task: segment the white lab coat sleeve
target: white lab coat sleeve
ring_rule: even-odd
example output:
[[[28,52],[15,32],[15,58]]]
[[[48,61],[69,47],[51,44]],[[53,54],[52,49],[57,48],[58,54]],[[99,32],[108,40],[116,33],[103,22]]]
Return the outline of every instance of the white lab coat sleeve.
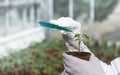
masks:
[[[120,75],[120,57],[115,59],[110,63],[112,64],[108,65],[105,63],[101,61],[100,60],[101,65],[104,70],[104,71],[106,74],[107,75]]]
[[[111,62],[111,65],[117,74],[115,75],[120,75],[120,57],[119,57],[115,59]]]
[[[109,65],[101,61],[100,62],[100,63],[106,75],[118,75],[115,68],[113,67],[115,66]]]

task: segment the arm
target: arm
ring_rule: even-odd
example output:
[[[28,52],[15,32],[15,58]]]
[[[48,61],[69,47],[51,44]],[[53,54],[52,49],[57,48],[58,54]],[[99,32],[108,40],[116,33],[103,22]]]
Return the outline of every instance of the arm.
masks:
[[[83,42],[81,42],[81,46],[80,44],[82,51],[87,52],[91,52],[92,56],[91,55],[90,61],[85,61],[81,59],[79,59],[75,57],[68,55],[64,53],[63,55],[64,65],[65,70],[64,71],[62,74],[65,75],[117,75],[116,71],[113,66],[109,65],[108,65],[105,63],[104,63],[98,59],[94,55]],[[74,39],[75,32],[76,33],[82,34],[81,33],[81,24],[68,17],[63,17],[57,20],[51,21],[51,23],[56,24],[60,26],[67,27],[73,30],[73,32],[67,32],[61,31],[61,33],[63,36],[63,38],[67,47],[69,51],[78,51],[78,47],[77,43],[78,44]]]

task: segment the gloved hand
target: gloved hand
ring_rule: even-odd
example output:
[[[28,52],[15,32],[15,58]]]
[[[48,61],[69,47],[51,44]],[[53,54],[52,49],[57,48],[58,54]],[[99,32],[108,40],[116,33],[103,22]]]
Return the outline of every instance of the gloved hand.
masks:
[[[64,75],[106,75],[102,67],[101,66],[101,65],[98,59],[92,54],[89,61],[86,61],[75,57],[67,54],[65,52],[63,55],[64,64],[64,68],[65,68],[63,73],[61,74]]]
[[[118,67],[116,68],[116,62],[118,66],[118,62],[115,61],[110,64],[112,65],[107,65],[107,64],[99,60],[94,56],[92,52],[90,53],[92,54],[89,61],[86,61],[72,56],[65,53],[63,54],[64,64],[65,69],[62,75],[119,75],[120,73],[119,73],[120,71],[115,71],[117,70],[115,69],[119,70]],[[61,18],[57,19],[59,20],[52,20],[51,23],[64,27],[70,28],[73,32],[69,32],[61,31],[61,32],[63,36],[63,38],[67,47],[69,51],[76,51],[80,50],[78,48],[78,44],[75,40],[74,38],[75,34],[81,34],[81,25],[80,23],[75,21],[71,18],[67,17],[63,17]],[[87,47],[82,41],[80,46],[82,51],[86,52],[90,52],[90,51]]]
[[[63,18],[59,18],[58,20],[51,20],[50,22],[57,25],[64,27],[70,28],[73,32],[69,32],[61,31],[61,32],[63,36],[63,38],[67,47],[69,51],[78,51],[79,49],[78,50],[79,46],[78,48],[78,43],[79,42],[75,41],[74,35],[75,37],[75,34],[81,34],[81,24],[78,22],[73,20],[72,18],[68,17],[61,17]],[[87,47],[88,46],[84,45],[84,44],[82,41],[80,45],[81,51],[88,52],[90,52]]]

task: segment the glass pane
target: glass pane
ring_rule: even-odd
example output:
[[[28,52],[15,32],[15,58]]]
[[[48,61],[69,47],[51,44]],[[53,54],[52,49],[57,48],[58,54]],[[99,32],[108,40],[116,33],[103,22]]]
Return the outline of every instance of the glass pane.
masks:
[[[4,33],[4,30],[5,26],[4,28],[5,24],[5,8],[1,7],[0,8],[0,35],[1,37]]]

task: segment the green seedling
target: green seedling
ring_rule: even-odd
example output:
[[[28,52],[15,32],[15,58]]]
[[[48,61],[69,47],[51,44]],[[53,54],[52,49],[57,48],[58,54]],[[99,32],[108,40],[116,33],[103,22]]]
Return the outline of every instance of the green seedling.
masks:
[[[78,47],[80,53],[81,51],[81,47],[80,49],[81,45],[81,41],[85,42],[83,43],[87,45],[89,42],[89,37],[85,34],[75,34],[74,38],[76,39],[74,40],[78,42]]]

